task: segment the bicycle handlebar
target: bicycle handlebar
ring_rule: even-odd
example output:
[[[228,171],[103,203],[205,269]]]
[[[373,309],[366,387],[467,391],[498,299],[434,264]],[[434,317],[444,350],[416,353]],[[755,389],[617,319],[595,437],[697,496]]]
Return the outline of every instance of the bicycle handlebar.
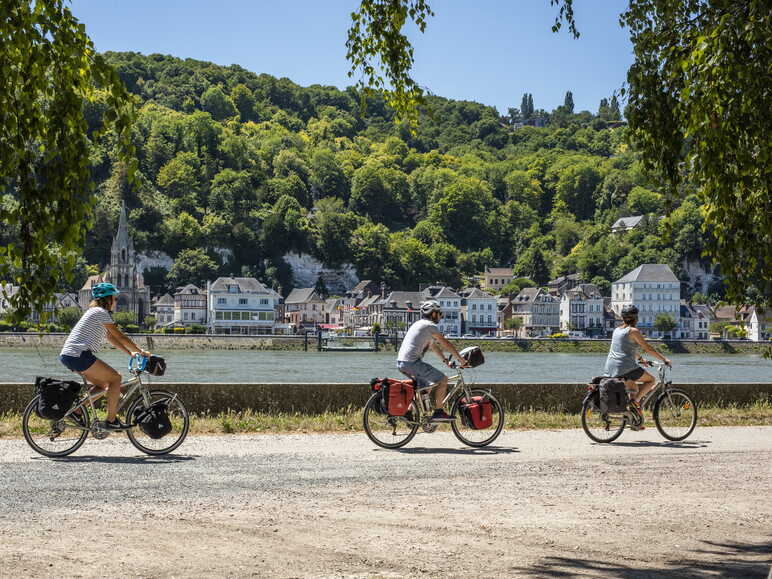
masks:
[[[144,371],[149,358],[143,356],[139,354],[129,357],[128,366],[128,370],[130,371],[134,370],[134,363],[136,363],[136,370],[140,372]]]

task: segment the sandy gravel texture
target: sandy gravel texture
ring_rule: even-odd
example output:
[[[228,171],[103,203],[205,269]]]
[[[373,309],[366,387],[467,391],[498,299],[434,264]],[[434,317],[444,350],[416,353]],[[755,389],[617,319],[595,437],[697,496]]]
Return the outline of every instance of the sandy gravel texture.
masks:
[[[772,427],[699,428],[685,444],[665,443],[653,429],[637,433],[627,431],[614,445],[593,445],[581,431],[506,431],[491,449],[473,450],[462,446],[448,433],[420,434],[401,452],[376,449],[364,434],[192,437],[172,457],[141,457],[123,436],[87,443],[70,459],[51,460],[36,456],[23,441],[0,441],[0,576],[29,577],[453,577],[567,576],[642,577],[767,576],[772,558]]]

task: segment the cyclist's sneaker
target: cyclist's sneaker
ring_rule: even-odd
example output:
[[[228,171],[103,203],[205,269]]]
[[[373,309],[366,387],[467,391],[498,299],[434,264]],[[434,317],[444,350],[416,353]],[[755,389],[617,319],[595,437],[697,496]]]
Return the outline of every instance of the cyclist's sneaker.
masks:
[[[452,422],[456,419],[449,415],[442,409],[436,409],[431,418],[431,422]]]
[[[106,430],[113,430],[117,431],[122,430],[126,430],[131,428],[131,425],[123,423],[117,417],[112,421],[104,421],[103,426]]]

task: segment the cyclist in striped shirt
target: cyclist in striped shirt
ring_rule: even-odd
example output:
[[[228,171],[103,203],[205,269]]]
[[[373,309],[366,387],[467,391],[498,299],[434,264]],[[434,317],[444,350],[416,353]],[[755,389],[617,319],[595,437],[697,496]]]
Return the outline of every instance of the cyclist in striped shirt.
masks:
[[[69,334],[60,353],[60,360],[67,368],[84,376],[88,382],[101,389],[107,389],[107,419],[104,427],[113,430],[121,430],[130,428],[116,417],[120,396],[121,377],[119,373],[103,361],[98,359],[94,354],[104,342],[105,338],[117,348],[132,356],[139,354],[149,358],[150,353],[142,349],[120,330],[113,321],[112,314],[116,306],[119,290],[111,283],[98,283],[91,290],[93,300],[89,303],[89,307]]]

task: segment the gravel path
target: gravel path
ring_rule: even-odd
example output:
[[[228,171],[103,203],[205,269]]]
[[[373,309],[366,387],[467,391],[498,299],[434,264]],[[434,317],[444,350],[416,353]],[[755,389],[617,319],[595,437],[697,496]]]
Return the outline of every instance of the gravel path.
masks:
[[[0,577],[100,576],[187,577],[340,577],[452,576],[489,577],[521,575],[643,577],[766,576],[772,559],[772,427],[699,428],[685,444],[664,443],[653,428],[639,433],[627,432],[613,445],[593,445],[581,431],[504,432],[494,448],[475,450],[461,446],[450,434],[421,435],[400,452],[376,449],[364,435],[280,435],[190,437],[173,457],[143,457],[122,437],[87,442],[72,458],[53,461],[37,456],[20,440],[0,440]]]

